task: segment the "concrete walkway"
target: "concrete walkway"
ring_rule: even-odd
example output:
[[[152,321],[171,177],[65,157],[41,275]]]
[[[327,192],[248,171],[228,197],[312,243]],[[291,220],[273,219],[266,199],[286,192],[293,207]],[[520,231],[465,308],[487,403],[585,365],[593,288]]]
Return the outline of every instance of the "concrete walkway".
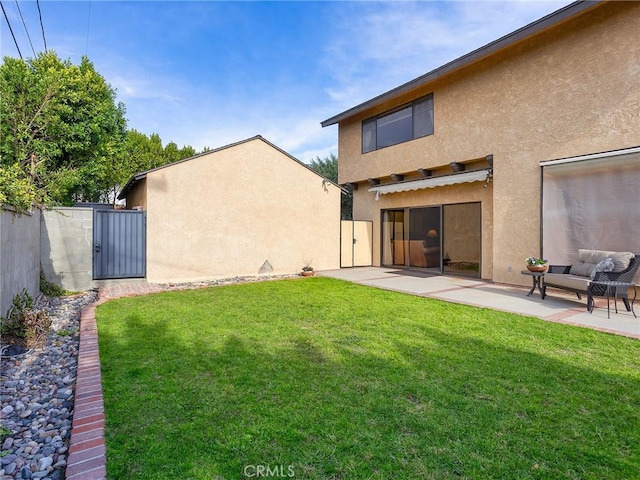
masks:
[[[607,318],[607,298],[598,298],[593,313],[588,313],[586,307],[586,295],[580,301],[575,294],[556,289],[548,288],[546,299],[542,300],[537,289],[532,296],[526,296],[530,288],[488,282],[479,279],[428,274],[415,271],[389,268],[371,267],[358,267],[336,270],[319,272],[319,275],[353,282],[369,286],[458,303],[504,311],[540,318],[544,320],[590,328],[600,331],[640,339],[640,318],[634,318],[631,312],[627,312],[622,302],[618,300],[618,314],[614,311],[613,298],[611,302],[611,319]],[[636,302],[634,310],[640,317],[640,302]]]

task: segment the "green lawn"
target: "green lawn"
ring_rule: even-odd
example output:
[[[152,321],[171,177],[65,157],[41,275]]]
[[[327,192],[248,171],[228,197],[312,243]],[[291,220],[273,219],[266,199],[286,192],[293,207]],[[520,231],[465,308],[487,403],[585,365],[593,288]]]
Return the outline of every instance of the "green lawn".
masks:
[[[105,399],[108,473],[110,479],[217,479],[268,478],[323,479],[628,479],[640,476],[640,341],[524,317],[380,290],[325,278],[275,281],[175,292],[111,301],[97,309]]]

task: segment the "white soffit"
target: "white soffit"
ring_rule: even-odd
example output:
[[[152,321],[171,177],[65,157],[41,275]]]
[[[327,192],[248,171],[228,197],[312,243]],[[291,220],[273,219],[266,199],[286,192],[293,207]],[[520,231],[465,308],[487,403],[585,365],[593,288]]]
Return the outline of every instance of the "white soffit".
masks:
[[[436,177],[385,185],[376,186],[369,189],[368,192],[374,192],[378,195],[379,194],[395,193],[422,189],[433,188],[443,186],[480,181],[485,181],[490,174],[489,170],[480,170]]]

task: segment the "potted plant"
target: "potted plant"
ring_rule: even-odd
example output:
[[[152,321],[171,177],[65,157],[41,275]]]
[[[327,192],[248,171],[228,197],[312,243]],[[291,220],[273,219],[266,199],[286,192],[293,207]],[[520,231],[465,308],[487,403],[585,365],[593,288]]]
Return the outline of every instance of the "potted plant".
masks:
[[[540,258],[531,256],[526,259],[527,269],[533,272],[546,272],[548,269],[548,260]]]
[[[301,275],[304,276],[314,276],[315,272],[313,266],[311,265],[311,261],[305,261],[303,266],[302,269]]]

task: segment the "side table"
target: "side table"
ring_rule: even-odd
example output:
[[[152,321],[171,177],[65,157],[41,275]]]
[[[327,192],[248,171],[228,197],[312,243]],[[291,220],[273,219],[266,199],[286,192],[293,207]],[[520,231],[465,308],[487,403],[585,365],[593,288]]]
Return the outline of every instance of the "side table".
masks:
[[[521,270],[521,274],[533,277],[532,278],[533,284],[527,295],[527,296],[531,296],[534,292],[537,286],[539,292],[542,299],[546,298],[545,297],[544,291],[542,287],[543,285],[545,272],[534,272],[527,270]]]
[[[607,307],[608,319],[610,319],[610,299],[612,295],[614,298],[615,313],[618,313],[617,306],[618,289],[625,290],[633,288],[634,292],[634,296],[630,303],[630,310],[635,318],[637,318],[634,309],[634,305],[637,295],[637,284],[628,282],[608,281],[593,281],[590,285],[600,285],[605,287],[605,293],[607,297]],[[595,306],[593,302],[589,313],[592,313]]]

